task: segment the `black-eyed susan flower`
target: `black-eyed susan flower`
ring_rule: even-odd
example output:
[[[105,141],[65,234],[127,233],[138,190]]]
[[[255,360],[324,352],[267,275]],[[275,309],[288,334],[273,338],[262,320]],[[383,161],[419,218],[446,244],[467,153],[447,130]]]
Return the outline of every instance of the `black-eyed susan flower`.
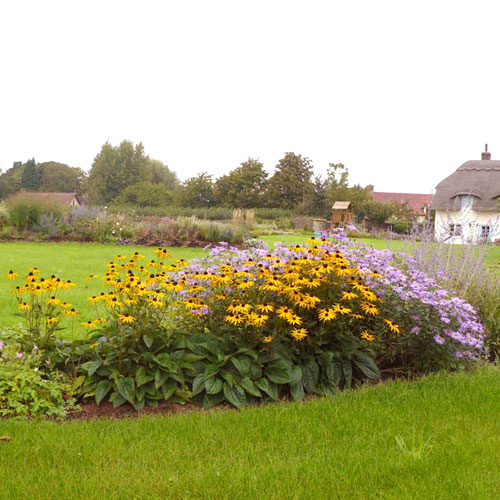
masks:
[[[389,327],[391,331],[398,334],[400,333],[400,326],[387,319],[384,319],[384,321]]]
[[[364,313],[370,315],[375,316],[379,314],[379,310],[372,304],[366,302],[362,302],[360,306]]]
[[[127,324],[131,324],[135,322],[136,320],[136,318],[131,315],[127,313],[123,313],[125,314],[118,314],[118,317],[121,323]]]
[[[225,321],[233,325],[238,325],[244,322],[244,317],[240,314],[231,314],[229,315],[224,316],[224,321]]]
[[[299,328],[301,329],[295,328],[291,331],[291,335],[296,341],[300,341],[302,340],[307,336],[308,332],[305,328]]]
[[[32,309],[32,307],[31,305],[26,303],[27,302],[23,302],[18,304],[18,308],[21,310],[28,310]]]
[[[336,319],[337,315],[337,313],[334,308],[331,308],[327,309],[320,309],[318,312],[318,316],[320,320],[321,321],[325,322],[330,321]]]
[[[273,336],[264,336],[266,337],[262,337],[264,338],[262,339],[264,343],[268,343],[272,342],[273,338]]]
[[[75,317],[80,314],[80,313],[73,308],[69,309],[71,310],[65,310],[61,311],[61,314],[71,317]]]
[[[375,339],[374,335],[368,332],[369,331],[364,331],[361,333],[361,337],[366,340],[370,342],[374,340]]]
[[[344,291],[343,293],[342,291],[342,295],[341,299],[347,301],[353,300],[354,299],[358,297],[358,294],[357,294],[353,292]]]
[[[274,310],[274,306],[270,304],[258,304],[256,307],[257,310],[261,312],[266,313],[273,312]]]
[[[88,328],[93,329],[97,328],[97,324],[95,322],[88,320],[90,321],[82,322],[81,324],[84,328]],[[94,344],[89,348],[93,348],[92,346],[96,347],[95,346]]]
[[[52,317],[49,317],[47,320],[47,324],[50,325],[55,324],[59,322],[60,318],[56,316]]]
[[[7,274],[6,276],[8,280],[14,280],[19,277],[19,274],[15,273],[14,271],[10,270]]]
[[[99,277],[98,275],[93,274],[89,275],[86,279],[86,281],[91,281]]]
[[[56,296],[52,296],[48,299],[47,300],[47,304],[49,305],[56,306],[61,304],[61,300],[55,297]]]

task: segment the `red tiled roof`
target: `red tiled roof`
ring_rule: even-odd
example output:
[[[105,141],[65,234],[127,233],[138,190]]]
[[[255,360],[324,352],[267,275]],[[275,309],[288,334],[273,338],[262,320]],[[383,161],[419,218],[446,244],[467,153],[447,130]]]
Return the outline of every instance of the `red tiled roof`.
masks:
[[[395,202],[396,203],[406,203],[413,211],[417,215],[425,215],[424,207],[431,204],[433,199],[434,195],[430,194],[399,193],[384,192],[372,192],[373,198],[376,201],[387,203]]]

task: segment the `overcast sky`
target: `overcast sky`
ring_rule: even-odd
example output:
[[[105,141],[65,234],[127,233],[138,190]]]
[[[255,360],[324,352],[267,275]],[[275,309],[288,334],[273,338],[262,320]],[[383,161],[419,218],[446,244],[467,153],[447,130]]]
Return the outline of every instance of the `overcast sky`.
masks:
[[[349,169],[351,183],[374,184],[377,191],[428,192],[466,160],[478,159],[486,141],[494,159],[500,159],[500,38],[498,26],[500,3],[492,1],[300,1],[179,0],[21,1],[0,2],[0,169],[7,170],[15,160],[59,161],[88,170],[104,142],[142,141],[148,156],[162,160],[183,179],[205,170],[220,177],[249,157],[259,158],[270,172],[285,152],[292,151],[311,158],[317,173],[324,174],[329,162],[343,162]]]

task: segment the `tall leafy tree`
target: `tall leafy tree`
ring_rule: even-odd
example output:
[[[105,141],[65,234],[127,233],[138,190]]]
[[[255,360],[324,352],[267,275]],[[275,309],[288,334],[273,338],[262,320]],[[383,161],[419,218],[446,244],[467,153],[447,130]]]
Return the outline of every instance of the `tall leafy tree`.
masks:
[[[149,182],[151,173],[148,167],[149,158],[145,154],[142,143],[137,144],[135,147],[131,141],[124,140],[119,146],[115,147],[108,143],[106,143],[102,146],[101,150],[94,160],[89,174],[87,191],[91,199],[94,203],[109,203],[119,196],[122,191],[127,187],[142,182]]]
[[[37,165],[34,158],[32,158],[25,163],[24,168],[22,175],[21,182],[21,187],[25,189],[30,191],[34,191],[38,190],[40,186],[41,176],[41,170]]]
[[[180,183],[176,173],[169,169],[169,167],[159,160],[155,159],[150,159],[148,162],[148,168],[149,172],[150,182],[154,184],[160,184],[164,185],[166,189],[172,191],[179,187]]]
[[[212,176],[206,172],[202,172],[196,176],[190,178],[184,181],[178,192],[178,202],[181,206],[195,208],[200,207],[204,208],[214,206],[215,204],[214,189],[214,185]]]
[[[3,199],[14,193],[18,192],[22,187],[21,183],[22,177],[24,170],[24,165],[22,161],[13,162],[13,166],[5,172],[0,175],[0,198]]]
[[[331,214],[331,206],[328,200],[325,187],[325,182],[318,174],[312,183],[312,187],[306,199],[306,203],[303,210],[305,214],[317,217],[325,218],[329,218]]]
[[[264,169],[263,164],[258,160],[249,158],[238,167],[227,174],[216,180],[215,187],[215,198],[217,205],[238,208],[251,208],[263,206],[263,196],[265,191],[268,173]]]
[[[312,188],[311,180],[313,171],[313,167],[311,162],[308,158],[289,152],[282,158],[276,166],[275,172],[268,183],[266,193],[266,205],[270,207],[276,207],[290,209],[294,209],[300,204],[304,205],[308,194]]]
[[[72,192],[76,191],[80,193],[82,192],[82,187],[85,180],[86,174],[84,171],[78,168],[71,167],[65,164],[51,161],[39,164],[41,174],[40,191],[49,192]]]
[[[329,203],[331,207],[336,201],[349,201],[354,204],[355,210],[365,201],[370,199],[369,191],[365,188],[359,185],[349,186],[349,170],[341,163],[330,163],[325,184],[325,190]]]

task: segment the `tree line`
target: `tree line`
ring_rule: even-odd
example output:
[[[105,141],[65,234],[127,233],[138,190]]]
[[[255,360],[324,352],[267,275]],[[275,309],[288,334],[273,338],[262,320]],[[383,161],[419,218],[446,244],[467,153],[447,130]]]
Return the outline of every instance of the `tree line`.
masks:
[[[117,204],[156,207],[171,205],[194,208],[205,208],[219,206],[234,208],[258,208],[262,207],[290,209],[299,214],[330,218],[332,205],[336,201],[351,201],[360,215],[369,215],[374,220],[384,221],[396,211],[397,207],[372,201],[369,189],[359,185],[349,186],[349,171],[342,163],[330,163],[325,178],[315,175],[311,159],[288,151],[278,162],[272,175],[268,174],[260,160],[249,158],[228,173],[216,179],[209,172],[202,172],[182,182],[170,168],[159,160],[148,158],[141,142],[135,145],[131,141],[124,140],[117,147],[106,142],[94,159],[89,172],[57,162],[36,163],[34,159],[14,163],[13,167],[0,175],[0,199],[24,188],[28,191],[63,192],[76,192],[86,197],[89,203],[99,205]]]

